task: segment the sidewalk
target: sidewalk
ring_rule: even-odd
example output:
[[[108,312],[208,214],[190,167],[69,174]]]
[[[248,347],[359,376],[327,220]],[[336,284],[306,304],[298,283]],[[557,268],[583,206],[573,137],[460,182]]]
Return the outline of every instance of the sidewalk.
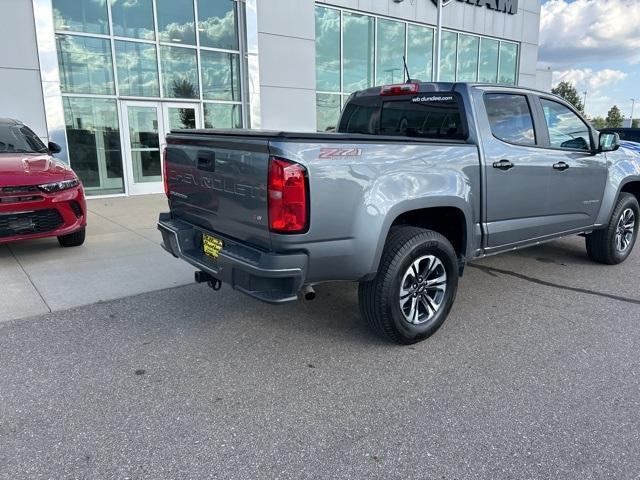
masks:
[[[28,241],[0,246],[0,321],[45,313],[160,289],[186,284],[193,282],[193,269],[187,264],[172,257],[160,247],[161,236],[156,227],[159,212],[168,209],[165,195],[147,195],[143,196],[88,200],[88,219],[87,236],[84,246],[62,249],[55,238]]]

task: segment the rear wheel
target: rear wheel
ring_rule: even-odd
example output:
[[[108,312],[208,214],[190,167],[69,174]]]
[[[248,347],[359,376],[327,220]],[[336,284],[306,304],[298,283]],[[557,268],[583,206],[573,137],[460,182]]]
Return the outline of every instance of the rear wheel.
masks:
[[[82,229],[70,234],[57,237],[61,247],[74,247],[79,246],[83,244],[85,240],[86,231],[83,227]]]
[[[456,254],[449,241],[442,235],[436,232],[414,227],[397,227],[391,233],[384,250],[377,276],[373,280],[359,283],[359,301],[361,315],[378,334],[399,344],[412,344],[425,339],[434,333],[444,322],[451,308],[456,294],[458,279],[458,267]]]
[[[614,210],[607,228],[595,231],[586,236],[587,253],[591,259],[599,263],[614,265],[623,262],[631,253],[637,238],[640,219],[640,208],[637,200],[634,195],[627,193],[622,193]]]

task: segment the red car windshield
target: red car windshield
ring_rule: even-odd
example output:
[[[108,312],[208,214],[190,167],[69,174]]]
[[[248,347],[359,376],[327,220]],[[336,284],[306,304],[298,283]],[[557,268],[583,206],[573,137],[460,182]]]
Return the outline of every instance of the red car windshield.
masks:
[[[10,153],[46,153],[48,149],[35,133],[25,126],[13,125],[0,125],[0,155]]]

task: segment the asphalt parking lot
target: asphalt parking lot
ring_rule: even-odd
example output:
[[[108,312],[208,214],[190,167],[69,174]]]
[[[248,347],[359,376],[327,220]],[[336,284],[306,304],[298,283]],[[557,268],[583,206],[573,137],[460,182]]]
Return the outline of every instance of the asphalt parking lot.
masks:
[[[607,267],[588,262],[580,237],[480,261],[466,270],[451,317],[431,339],[409,348],[385,343],[370,333],[358,315],[356,289],[352,284],[333,284],[318,288],[317,300],[276,307],[261,304],[225,287],[217,294],[200,285],[191,285],[0,323],[0,474],[1,478],[375,478],[386,479],[551,478],[638,478],[640,459],[640,248],[623,266]]]

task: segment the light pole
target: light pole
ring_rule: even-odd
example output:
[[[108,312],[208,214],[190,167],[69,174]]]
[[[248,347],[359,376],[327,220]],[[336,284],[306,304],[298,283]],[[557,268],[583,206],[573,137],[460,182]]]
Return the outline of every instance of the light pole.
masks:
[[[633,128],[634,112],[634,110],[636,99],[634,98],[631,99],[632,103],[631,112],[630,118],[631,117],[630,127]]]
[[[586,109],[587,93],[589,92],[585,91],[582,93],[584,94],[583,103],[583,113],[586,117]]]
[[[435,58],[435,82],[440,82],[440,67],[441,59],[442,25],[442,16],[443,0],[437,0],[437,32]]]

